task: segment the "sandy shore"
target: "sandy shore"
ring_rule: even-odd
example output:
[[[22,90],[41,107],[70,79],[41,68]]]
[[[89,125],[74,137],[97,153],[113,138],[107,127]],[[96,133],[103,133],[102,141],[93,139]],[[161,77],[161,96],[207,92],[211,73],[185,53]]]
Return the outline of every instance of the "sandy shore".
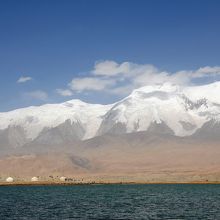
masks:
[[[220,182],[214,181],[198,181],[180,182],[120,182],[114,181],[116,182],[94,182],[96,181],[90,182],[70,182],[52,181],[39,181],[35,182],[21,181],[17,181],[9,183],[7,182],[0,182],[0,186],[53,186],[73,185],[100,185],[119,184],[159,184],[220,184]]]

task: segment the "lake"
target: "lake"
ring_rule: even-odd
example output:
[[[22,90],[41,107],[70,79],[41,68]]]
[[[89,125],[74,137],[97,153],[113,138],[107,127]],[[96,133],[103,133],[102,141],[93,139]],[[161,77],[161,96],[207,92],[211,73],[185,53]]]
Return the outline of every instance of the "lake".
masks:
[[[202,219],[212,219],[216,220],[220,219],[220,185],[168,184],[154,184],[150,185],[83,185],[61,186],[8,186],[0,187],[0,220],[15,219],[91,219],[159,219],[163,220],[168,219]]]

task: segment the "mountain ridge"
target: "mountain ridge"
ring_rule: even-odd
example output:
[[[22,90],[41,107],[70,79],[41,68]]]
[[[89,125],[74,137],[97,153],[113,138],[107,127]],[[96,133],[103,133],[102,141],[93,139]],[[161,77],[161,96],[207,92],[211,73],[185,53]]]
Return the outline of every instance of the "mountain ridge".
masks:
[[[208,123],[211,128],[218,130],[220,126],[218,123],[214,126],[209,124],[220,121],[220,82],[216,82],[211,84],[200,86],[192,86],[186,87],[177,85],[170,83],[165,83],[160,85],[148,86],[142,87],[133,91],[130,95],[119,101],[109,105],[93,104],[86,103],[80,100],[72,100],[59,104],[48,104],[40,106],[33,106],[6,112],[0,113],[0,136],[1,146],[20,147],[36,141],[39,144],[65,144],[65,141],[84,140],[110,133],[115,134],[132,133],[144,131],[164,133],[171,133],[176,136],[183,137],[190,136],[196,134]]]

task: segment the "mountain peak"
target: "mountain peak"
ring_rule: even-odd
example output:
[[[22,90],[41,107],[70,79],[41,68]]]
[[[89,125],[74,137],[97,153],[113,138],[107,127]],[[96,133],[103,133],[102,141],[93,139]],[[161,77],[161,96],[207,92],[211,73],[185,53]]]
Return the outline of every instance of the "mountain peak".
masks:
[[[63,103],[62,104],[67,107],[81,106],[85,106],[90,104],[85,102],[84,102],[79,99],[73,99],[68,101],[67,101]]]

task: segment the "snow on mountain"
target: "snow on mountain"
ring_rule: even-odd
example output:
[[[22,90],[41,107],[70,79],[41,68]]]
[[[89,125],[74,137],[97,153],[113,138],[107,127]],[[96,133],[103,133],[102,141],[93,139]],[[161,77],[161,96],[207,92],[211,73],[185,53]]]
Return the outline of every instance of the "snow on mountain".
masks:
[[[220,82],[216,82],[214,83],[205,85],[197,86],[185,87],[184,90],[184,94],[189,97],[192,101],[196,101],[200,99],[206,99],[211,102],[216,104],[220,104]]]
[[[36,138],[40,133],[44,129],[48,129],[56,127],[61,124],[68,120],[71,124],[76,123],[80,125],[85,131],[83,138],[89,138],[94,136],[101,122],[101,116],[105,114],[107,110],[112,106],[110,105],[106,105],[90,104],[83,102],[79,100],[70,100],[72,101],[65,102],[61,104],[50,104],[44,105],[37,107],[36,106],[32,107],[24,108],[4,113],[0,113],[0,130],[8,129],[6,128],[11,127],[22,127],[24,130],[27,138],[32,140]]]
[[[36,107],[30,107],[3,113],[0,113],[0,138],[6,134],[2,131],[7,131],[7,135],[12,139],[16,137],[16,140],[23,144],[25,142],[32,141],[40,136],[43,132],[60,126],[68,121],[69,125],[64,129],[68,130],[71,125],[74,129],[68,135],[80,133],[78,139],[88,139],[98,135],[102,135],[106,133],[128,133],[142,131],[146,131],[149,129],[160,130],[160,129],[172,131],[177,136],[188,136],[193,134],[205,124],[210,121],[220,121],[220,81],[209,85],[184,87],[168,83],[162,85],[146,86],[135,90],[127,97],[120,101],[110,105],[89,104],[78,100],[73,100],[59,104],[49,104]],[[52,138],[53,132],[43,138]],[[22,137],[25,136],[26,140]]]
[[[105,133],[114,127],[114,131],[118,124],[124,132],[131,132],[144,131],[148,129],[152,123],[159,124],[165,123],[177,136],[182,136],[191,135],[207,121],[207,117],[202,117],[208,110],[211,116],[216,111],[219,113],[220,108],[212,104],[202,97],[194,98],[194,101],[191,101],[191,95],[188,87],[185,93],[185,88],[168,83],[162,85],[148,86],[135,90],[127,97],[113,106],[113,108],[106,114],[98,133]]]

